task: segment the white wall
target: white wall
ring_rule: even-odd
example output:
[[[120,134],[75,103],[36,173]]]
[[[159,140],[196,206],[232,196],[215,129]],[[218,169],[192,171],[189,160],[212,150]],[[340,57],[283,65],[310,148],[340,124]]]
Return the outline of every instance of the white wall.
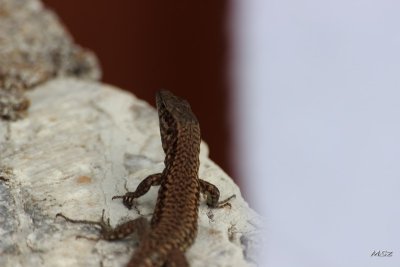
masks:
[[[260,209],[264,213],[267,223],[267,247],[264,256],[265,263],[261,266],[284,267],[335,267],[400,266],[400,1],[378,0],[338,0],[334,1],[314,0],[235,0],[232,18],[232,37],[235,45],[232,78],[235,89],[235,101],[232,107],[232,121],[238,120],[235,131],[240,150],[235,153],[241,177],[249,184]],[[374,250],[393,251],[392,257],[370,257]]]

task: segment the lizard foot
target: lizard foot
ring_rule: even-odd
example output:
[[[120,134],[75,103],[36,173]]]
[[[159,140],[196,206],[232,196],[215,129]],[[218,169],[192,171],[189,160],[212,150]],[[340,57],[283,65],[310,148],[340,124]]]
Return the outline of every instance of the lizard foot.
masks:
[[[237,197],[236,196],[234,193],[233,195],[224,200],[217,203],[216,207],[213,208],[222,208],[227,207],[231,208],[231,203],[229,203],[229,201]]]
[[[113,231],[110,225],[109,219],[108,217],[105,221],[104,216],[105,211],[103,208],[102,212],[102,216],[100,220],[98,221],[82,220],[78,220],[72,219],[66,216],[61,213],[57,213],[55,217],[61,217],[67,221],[67,222],[81,224],[85,224],[99,226],[100,228],[100,232],[101,236],[97,238],[93,238],[85,236],[81,236],[79,235],[75,238],[85,238],[85,239],[97,241],[101,239],[108,239],[109,234]]]
[[[137,198],[136,194],[133,192],[128,192],[124,195],[113,196],[112,199],[112,200],[122,198],[123,202],[124,205],[129,209],[131,209],[134,203],[134,199]]]

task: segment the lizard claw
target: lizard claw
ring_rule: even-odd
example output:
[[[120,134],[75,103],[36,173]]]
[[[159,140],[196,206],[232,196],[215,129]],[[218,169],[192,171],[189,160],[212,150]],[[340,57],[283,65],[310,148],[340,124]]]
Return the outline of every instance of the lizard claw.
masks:
[[[127,189],[127,184],[126,180],[124,186],[127,193],[124,194],[126,195],[120,195],[114,196],[113,195],[112,200],[122,198],[123,200],[123,204],[129,209],[131,209],[133,205],[133,200],[137,197],[133,192],[129,192],[128,187]]]
[[[123,204],[129,209],[131,209],[133,205],[134,199],[136,198],[134,194],[132,192],[128,192],[124,195],[121,195],[112,197],[112,200],[120,198],[124,199],[123,200]]]
[[[232,206],[230,202],[229,201],[236,198],[236,196],[234,193],[233,195],[224,200],[217,203],[216,208],[223,208],[228,207],[230,210]]]

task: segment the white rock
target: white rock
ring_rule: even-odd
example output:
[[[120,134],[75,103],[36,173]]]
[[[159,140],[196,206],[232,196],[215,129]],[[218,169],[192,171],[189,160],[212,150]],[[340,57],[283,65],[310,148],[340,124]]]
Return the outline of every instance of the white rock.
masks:
[[[135,238],[116,242],[76,239],[77,235],[97,237],[99,233],[94,226],[72,224],[54,216],[60,212],[74,219],[99,220],[103,209],[113,225],[141,216],[151,217],[157,195],[157,188],[153,188],[145,195],[137,200],[137,209],[127,210],[119,200],[111,200],[112,196],[125,194],[125,184],[131,191],[149,174],[160,172],[163,168],[164,154],[161,147],[157,114],[154,108],[130,94],[104,84],[68,79],[58,79],[46,83],[27,93],[32,103],[28,118],[15,122],[0,121],[0,177],[8,178],[8,182],[0,182],[0,266],[60,266],[125,266],[138,244]],[[218,186],[223,199],[233,194],[237,196],[231,203],[231,209],[209,209],[203,200],[200,207],[198,238],[186,253],[192,267],[211,266],[255,266],[253,252],[248,248],[259,243],[258,235],[261,224],[260,217],[250,209],[241,196],[238,188],[228,176],[208,158],[208,150],[204,142],[201,147],[201,158],[200,177]]]

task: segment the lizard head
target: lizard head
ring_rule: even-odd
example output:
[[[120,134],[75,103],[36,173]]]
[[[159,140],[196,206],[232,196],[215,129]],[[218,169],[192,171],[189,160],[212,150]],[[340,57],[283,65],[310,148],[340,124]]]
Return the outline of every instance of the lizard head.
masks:
[[[173,146],[176,142],[179,135],[179,131],[184,130],[188,128],[196,128],[200,135],[200,130],[198,125],[198,121],[196,117],[192,111],[189,103],[184,99],[178,97],[174,95],[170,92],[166,90],[159,90],[156,95],[156,104],[159,116],[160,130],[163,149],[167,153],[168,148]]]

